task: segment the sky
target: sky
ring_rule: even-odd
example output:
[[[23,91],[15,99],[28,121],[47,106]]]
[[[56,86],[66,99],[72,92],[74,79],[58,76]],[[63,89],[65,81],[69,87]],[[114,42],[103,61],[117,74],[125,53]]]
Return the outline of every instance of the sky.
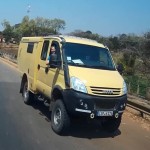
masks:
[[[66,34],[78,30],[86,31],[89,30],[93,33],[98,33],[99,35],[106,36],[116,35],[125,33],[126,34],[133,33],[139,35],[143,34],[146,32],[150,31],[150,0],[0,0],[0,31],[4,30],[1,24],[4,20],[9,21],[11,25],[13,25],[21,22],[23,17],[27,15],[32,19],[37,17],[41,17],[51,19],[57,18],[62,19],[66,22],[66,26],[65,30],[60,32]],[[30,10],[30,13],[27,13],[27,10]]]

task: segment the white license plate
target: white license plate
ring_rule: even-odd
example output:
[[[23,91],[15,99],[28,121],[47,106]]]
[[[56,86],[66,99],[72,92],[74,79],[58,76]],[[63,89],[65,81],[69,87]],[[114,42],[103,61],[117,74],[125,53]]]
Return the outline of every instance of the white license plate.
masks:
[[[113,116],[113,111],[98,111],[97,114],[97,116]]]

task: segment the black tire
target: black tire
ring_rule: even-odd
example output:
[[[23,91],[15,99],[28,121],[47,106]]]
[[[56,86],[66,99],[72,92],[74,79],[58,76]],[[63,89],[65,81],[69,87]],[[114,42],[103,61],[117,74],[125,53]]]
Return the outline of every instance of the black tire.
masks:
[[[29,91],[28,88],[28,82],[26,81],[23,85],[23,93],[22,94],[24,103],[29,105],[32,104],[34,98],[34,94]]]
[[[121,119],[122,117],[121,116],[117,118],[111,117],[113,118],[106,118],[103,120],[102,120],[101,124],[105,131],[106,130],[108,132],[113,132],[117,131],[121,123]]]
[[[51,116],[51,126],[54,132],[60,135],[65,134],[69,128],[70,126],[70,118],[68,114],[64,105],[63,101],[59,99],[58,101],[57,99],[53,106]]]

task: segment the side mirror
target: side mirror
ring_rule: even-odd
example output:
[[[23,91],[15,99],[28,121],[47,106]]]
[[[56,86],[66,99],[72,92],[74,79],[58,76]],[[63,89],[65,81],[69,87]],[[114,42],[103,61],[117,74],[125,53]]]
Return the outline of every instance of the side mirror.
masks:
[[[122,74],[124,70],[123,63],[122,65],[121,63],[117,65],[117,69],[120,74],[122,75]]]

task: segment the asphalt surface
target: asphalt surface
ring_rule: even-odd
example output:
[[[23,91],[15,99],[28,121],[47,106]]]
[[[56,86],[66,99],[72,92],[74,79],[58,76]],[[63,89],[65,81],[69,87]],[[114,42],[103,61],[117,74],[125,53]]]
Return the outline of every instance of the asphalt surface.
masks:
[[[119,129],[116,133],[110,134],[104,131],[103,130],[99,122],[100,121],[82,121],[76,120],[72,126],[68,134],[64,136],[60,136],[54,133],[51,128],[50,113],[46,107],[40,102],[37,102],[31,106],[25,105],[19,92],[20,82],[20,77],[18,71],[14,68],[0,60],[0,150],[150,150],[150,131],[142,127],[141,124],[132,118],[131,118],[125,113],[123,117],[122,123]]]

